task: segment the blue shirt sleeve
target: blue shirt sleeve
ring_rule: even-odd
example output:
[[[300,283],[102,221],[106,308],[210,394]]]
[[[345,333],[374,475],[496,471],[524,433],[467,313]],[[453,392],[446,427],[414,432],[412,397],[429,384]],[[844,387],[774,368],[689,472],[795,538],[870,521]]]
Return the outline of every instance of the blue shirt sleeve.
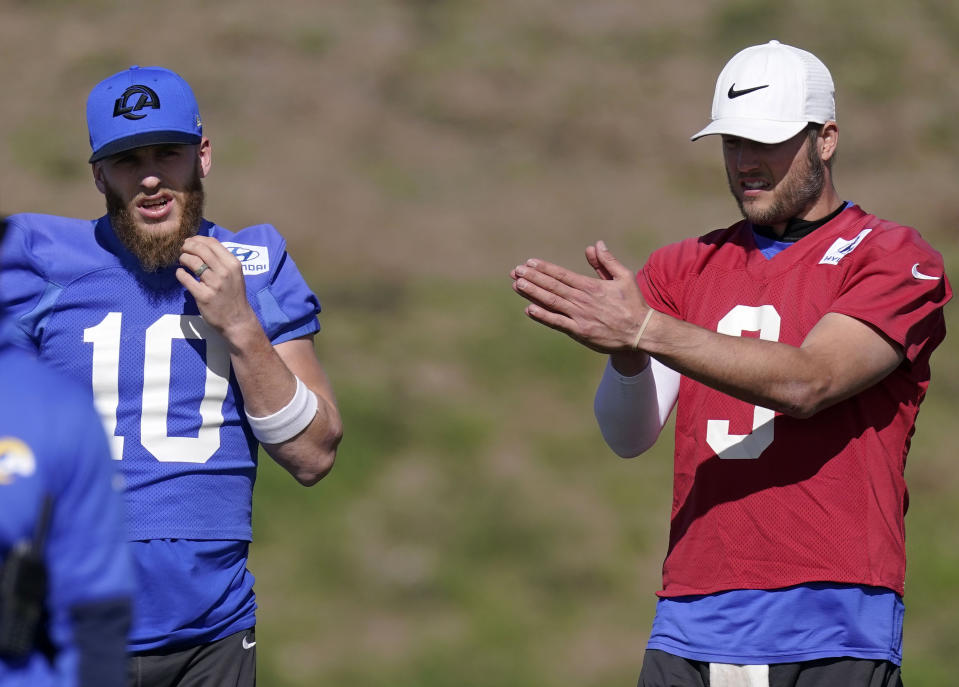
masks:
[[[249,283],[251,299],[267,335],[274,345],[299,337],[316,333],[320,328],[317,316],[321,310],[319,301],[304,279],[293,259],[286,250],[286,241],[272,225],[259,225],[239,231],[233,240],[238,243],[253,244],[248,247],[266,246],[269,257],[269,270],[263,274],[251,277]]]
[[[51,640],[61,649],[57,661],[70,665],[70,672],[86,677],[79,684],[122,684],[125,662],[125,649],[130,620],[130,601],[134,591],[134,579],[127,545],[119,478],[98,416],[89,397],[82,393],[70,394],[60,390],[63,403],[57,414],[57,434],[62,437],[56,456],[51,456],[55,471],[47,476],[55,499],[46,551],[48,578]],[[88,641],[94,632],[95,642]]]
[[[32,350],[38,349],[44,320],[49,313],[50,307],[59,292],[59,286],[50,281],[37,258],[44,250],[44,244],[51,245],[51,240],[46,233],[33,231],[31,215],[12,215],[8,218],[6,235],[0,252],[0,309],[9,319],[9,324],[4,330],[5,339]]]

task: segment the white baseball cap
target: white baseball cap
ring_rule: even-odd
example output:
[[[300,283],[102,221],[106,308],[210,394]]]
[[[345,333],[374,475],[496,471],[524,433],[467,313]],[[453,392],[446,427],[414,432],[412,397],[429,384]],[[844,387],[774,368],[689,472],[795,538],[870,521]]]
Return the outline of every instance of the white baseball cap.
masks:
[[[711,123],[692,137],[693,141],[706,135],[726,134],[764,143],[779,143],[793,137],[811,122],[822,123],[836,120],[833,80],[827,67],[812,53],[773,40],[766,44],[749,47],[736,54],[724,67],[718,78],[712,106]]]

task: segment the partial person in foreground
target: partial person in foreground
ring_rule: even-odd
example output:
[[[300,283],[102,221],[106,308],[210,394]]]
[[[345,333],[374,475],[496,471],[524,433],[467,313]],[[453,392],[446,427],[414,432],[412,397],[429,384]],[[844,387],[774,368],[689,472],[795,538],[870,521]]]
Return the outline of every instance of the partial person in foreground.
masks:
[[[0,687],[121,687],[125,677],[125,646],[129,627],[134,581],[123,524],[121,496],[116,489],[115,467],[89,391],[44,365],[0,335],[0,369],[4,370],[0,387]],[[0,217],[0,237],[6,222]]]
[[[942,308],[952,296],[941,256],[912,229],[874,216],[836,192],[832,169],[839,138],[832,77],[824,64],[809,52],[774,41],[736,53],[718,76],[709,125],[692,137],[720,136],[730,190],[745,219],[730,226],[656,250],[636,276],[616,259],[601,240],[585,250],[595,279],[534,257],[512,270],[513,289],[528,300],[527,316],[610,357],[595,398],[595,413],[606,442],[622,457],[638,456],[652,446],[676,405],[673,505],[662,587],[639,681],[645,687],[684,685],[779,687],[802,685],[891,687],[900,684],[905,564],[904,518],[908,502],[904,468],[918,410],[930,382],[930,356],[946,335]]]
[[[205,135],[193,90],[178,74],[160,67],[130,67],[94,86],[86,103],[93,181],[106,200],[107,214],[94,221],[25,213],[11,216],[0,286],[18,341],[92,390],[124,480],[129,535],[139,587],[130,642],[129,685],[253,685],[255,681],[255,597],[247,560],[252,531],[251,504],[259,444],[302,485],[313,485],[330,471],[343,430],[331,386],[313,350],[319,304],[287,252],[284,238],[270,225],[251,226],[234,233],[203,218],[203,180],[212,168],[212,145]]]

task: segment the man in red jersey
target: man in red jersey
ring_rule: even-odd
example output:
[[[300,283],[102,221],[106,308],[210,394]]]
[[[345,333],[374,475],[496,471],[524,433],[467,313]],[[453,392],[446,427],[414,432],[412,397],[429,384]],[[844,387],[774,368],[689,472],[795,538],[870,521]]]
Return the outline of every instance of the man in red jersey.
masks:
[[[945,336],[942,307],[952,297],[941,257],[914,229],[886,221],[841,198],[833,183],[832,165],[839,138],[832,77],[824,64],[809,52],[774,41],[742,50],[729,61],[717,80],[710,124],[692,138],[720,135],[730,189],[745,218],[729,227],[656,250],[636,276],[618,261],[601,240],[585,250],[596,279],[533,258],[512,270],[513,289],[529,301],[526,315],[610,357],[596,395],[595,412],[606,442],[622,457],[638,456],[655,442],[673,406],[677,406],[671,531],[656,612],[639,685],[889,687],[900,684],[905,557],[904,517],[908,502],[903,470],[919,406],[929,385],[929,356]]]

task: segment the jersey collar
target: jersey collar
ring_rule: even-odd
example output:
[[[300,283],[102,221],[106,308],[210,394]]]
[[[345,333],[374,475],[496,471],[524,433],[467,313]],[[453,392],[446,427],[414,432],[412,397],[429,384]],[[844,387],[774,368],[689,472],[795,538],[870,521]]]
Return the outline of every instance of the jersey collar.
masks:
[[[830,221],[852,204],[847,201],[841,204],[835,211],[820,219],[811,221],[792,218],[787,221],[786,229],[781,237],[777,235],[771,227],[763,225],[752,225],[753,230],[756,234],[775,241],[791,243],[799,240]]]

